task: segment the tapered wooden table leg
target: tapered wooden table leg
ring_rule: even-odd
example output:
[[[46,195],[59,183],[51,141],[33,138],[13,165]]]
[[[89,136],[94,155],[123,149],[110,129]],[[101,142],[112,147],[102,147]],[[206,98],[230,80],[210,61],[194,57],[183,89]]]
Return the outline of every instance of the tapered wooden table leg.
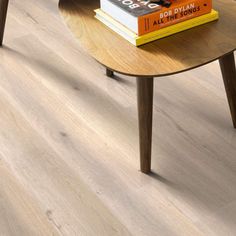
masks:
[[[224,82],[225,88],[227,95],[229,105],[233,123],[235,129],[236,127],[236,70],[234,57],[234,53],[233,52],[231,53],[226,55],[220,58],[219,61],[221,69]]]
[[[6,19],[8,4],[9,0],[0,0],[0,46],[2,46],[4,31]]]
[[[150,172],[151,170],[151,160],[152,138],[152,129],[153,97],[153,78],[137,78],[137,91],[138,113],[139,124],[140,154],[140,161],[141,171],[146,174]]]
[[[111,70],[107,68],[106,69],[106,75],[109,77],[113,77],[114,76],[114,72]]]

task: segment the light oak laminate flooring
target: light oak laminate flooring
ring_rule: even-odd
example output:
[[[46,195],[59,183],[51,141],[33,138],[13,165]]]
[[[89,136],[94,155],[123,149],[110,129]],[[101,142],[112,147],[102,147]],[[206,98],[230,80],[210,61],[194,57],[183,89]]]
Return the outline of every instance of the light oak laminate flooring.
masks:
[[[106,77],[104,68],[86,54],[64,24],[58,12],[56,0],[11,0],[5,34],[4,47],[0,49],[0,231],[0,235],[87,235],[109,236],[113,235],[172,236],[179,235],[236,236],[236,132],[233,128],[219,67],[218,61],[189,72],[155,80],[153,143],[153,173],[149,176],[139,173],[139,160],[135,78],[116,74],[115,81]]]

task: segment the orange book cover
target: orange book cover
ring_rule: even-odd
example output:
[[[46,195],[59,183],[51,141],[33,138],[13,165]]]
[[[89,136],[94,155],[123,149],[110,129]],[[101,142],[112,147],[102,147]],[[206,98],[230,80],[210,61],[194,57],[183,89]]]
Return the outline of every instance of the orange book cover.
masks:
[[[163,6],[148,14],[145,14],[138,16],[138,35],[142,35],[171,25],[182,22],[201,15],[209,13],[212,9],[212,0],[171,0],[173,1],[168,0],[173,3],[168,7]]]

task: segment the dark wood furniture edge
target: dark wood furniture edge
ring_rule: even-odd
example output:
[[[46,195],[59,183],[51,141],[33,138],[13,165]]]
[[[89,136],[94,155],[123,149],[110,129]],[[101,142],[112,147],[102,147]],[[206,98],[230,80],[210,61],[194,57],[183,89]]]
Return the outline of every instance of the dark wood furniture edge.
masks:
[[[236,128],[236,68],[235,63],[234,54],[233,52],[223,56],[219,59],[219,63],[221,68],[222,75],[225,87],[226,93],[228,100],[229,105],[234,128]]]
[[[0,0],[0,46],[2,46],[3,39],[5,26],[7,13],[8,5],[9,0]]]

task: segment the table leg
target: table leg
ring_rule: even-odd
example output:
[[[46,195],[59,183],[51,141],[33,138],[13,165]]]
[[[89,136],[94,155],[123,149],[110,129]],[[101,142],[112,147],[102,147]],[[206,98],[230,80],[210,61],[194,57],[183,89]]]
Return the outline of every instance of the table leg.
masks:
[[[114,72],[111,70],[107,68],[106,69],[106,74],[107,76],[112,78],[114,76]]]
[[[8,4],[9,0],[0,0],[0,46],[2,46],[2,44],[4,32],[5,25],[7,12]]]
[[[137,80],[137,91],[138,113],[139,125],[139,129],[140,157],[140,161],[141,171],[146,174],[150,173],[151,169],[151,160],[152,138],[152,129],[153,97],[153,78],[144,78],[138,77]]]
[[[221,69],[225,87],[226,92],[230,109],[234,128],[236,128],[236,70],[234,57],[234,53],[233,52],[231,53],[226,55],[220,58],[219,61]]]

